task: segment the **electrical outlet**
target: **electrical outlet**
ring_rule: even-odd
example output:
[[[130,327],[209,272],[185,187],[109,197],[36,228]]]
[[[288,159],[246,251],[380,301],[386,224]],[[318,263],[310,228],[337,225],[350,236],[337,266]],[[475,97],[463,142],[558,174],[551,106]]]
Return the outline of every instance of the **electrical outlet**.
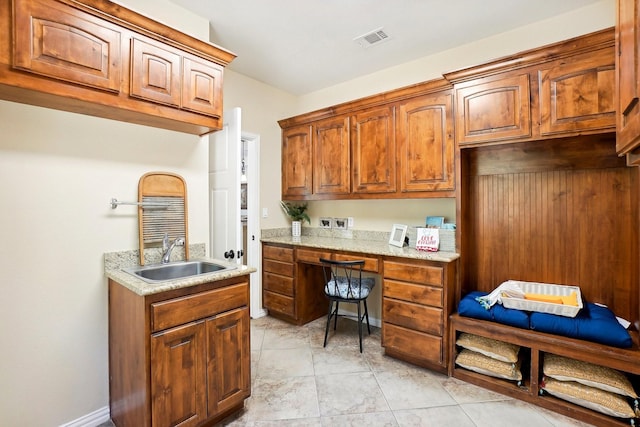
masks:
[[[268,216],[268,208],[264,207],[262,209],[262,218],[267,218]]]
[[[349,227],[350,229],[354,227],[354,218],[352,217],[348,217],[347,221],[348,225],[348,229]]]

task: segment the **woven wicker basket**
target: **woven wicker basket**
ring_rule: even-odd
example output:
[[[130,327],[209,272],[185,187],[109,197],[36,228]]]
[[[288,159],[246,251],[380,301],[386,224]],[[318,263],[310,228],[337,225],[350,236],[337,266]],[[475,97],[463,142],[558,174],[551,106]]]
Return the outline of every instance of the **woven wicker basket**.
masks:
[[[511,281],[520,287],[524,293],[530,293],[554,296],[568,296],[573,292],[577,292],[577,298],[578,306],[566,305],[535,301],[518,298],[503,297],[501,298],[503,306],[507,308],[553,314],[568,317],[575,317],[583,307],[583,305],[580,288],[576,286],[561,285],[535,282]]]

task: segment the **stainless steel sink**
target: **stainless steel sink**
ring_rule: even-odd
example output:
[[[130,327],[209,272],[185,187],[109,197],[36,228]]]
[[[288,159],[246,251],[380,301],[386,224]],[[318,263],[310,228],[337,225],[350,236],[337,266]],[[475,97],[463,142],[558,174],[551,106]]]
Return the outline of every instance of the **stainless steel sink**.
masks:
[[[156,283],[210,273],[217,272],[221,272],[235,269],[238,267],[223,265],[208,261],[184,261],[158,265],[135,267],[123,269],[124,271],[137,277],[149,283]]]

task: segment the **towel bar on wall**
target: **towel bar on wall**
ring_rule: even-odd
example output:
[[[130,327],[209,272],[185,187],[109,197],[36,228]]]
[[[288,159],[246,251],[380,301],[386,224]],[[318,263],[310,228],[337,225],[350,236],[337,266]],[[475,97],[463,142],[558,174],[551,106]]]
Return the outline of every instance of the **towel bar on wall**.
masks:
[[[155,202],[151,201],[137,202],[129,202],[119,201],[115,198],[112,198],[110,203],[111,209],[116,209],[118,205],[130,205],[141,206],[144,208],[166,209],[170,206],[168,202]]]

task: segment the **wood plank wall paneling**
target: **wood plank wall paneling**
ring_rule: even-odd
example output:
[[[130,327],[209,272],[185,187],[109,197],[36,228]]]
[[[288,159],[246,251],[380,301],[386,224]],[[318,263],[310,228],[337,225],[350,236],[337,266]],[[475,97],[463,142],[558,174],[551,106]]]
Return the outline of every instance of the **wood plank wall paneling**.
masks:
[[[638,180],[634,168],[626,167],[615,154],[615,141],[605,138],[594,138],[526,144],[472,150],[462,155],[468,155],[468,194],[462,198],[470,212],[463,230],[463,246],[466,250],[463,289],[489,292],[508,279],[579,285],[587,301],[607,304],[619,316],[638,324],[639,310],[638,267]]]

